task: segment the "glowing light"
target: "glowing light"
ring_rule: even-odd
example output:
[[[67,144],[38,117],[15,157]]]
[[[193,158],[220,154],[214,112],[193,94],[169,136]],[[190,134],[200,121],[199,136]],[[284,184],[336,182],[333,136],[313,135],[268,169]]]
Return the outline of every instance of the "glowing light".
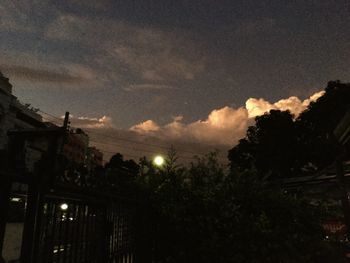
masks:
[[[64,203],[60,205],[61,210],[67,210],[68,208],[68,204]]]
[[[157,156],[153,159],[155,160],[153,161],[155,165],[160,166],[162,166],[164,163],[165,162],[163,157],[161,156]]]

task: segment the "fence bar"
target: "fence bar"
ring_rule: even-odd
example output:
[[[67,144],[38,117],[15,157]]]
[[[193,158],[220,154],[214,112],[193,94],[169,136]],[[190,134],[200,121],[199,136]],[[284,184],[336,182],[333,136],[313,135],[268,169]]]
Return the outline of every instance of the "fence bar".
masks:
[[[48,262],[53,262],[54,253],[56,236],[56,229],[57,221],[58,215],[57,217],[58,205],[59,205],[56,200],[56,202],[53,202],[53,213],[50,223],[51,221],[52,226],[51,231],[51,237],[48,241],[50,245],[49,244],[49,249],[48,253],[49,255],[47,263]]]
[[[4,262],[4,260],[2,257],[3,244],[5,235],[6,225],[7,219],[7,215],[9,208],[11,185],[10,175],[6,174],[0,174],[0,207],[4,210],[0,214],[0,262]]]

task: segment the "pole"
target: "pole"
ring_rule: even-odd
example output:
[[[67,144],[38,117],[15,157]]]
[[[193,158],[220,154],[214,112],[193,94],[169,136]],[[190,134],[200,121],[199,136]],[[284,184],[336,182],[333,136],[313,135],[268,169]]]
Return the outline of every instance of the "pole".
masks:
[[[67,112],[66,111],[64,120],[63,125],[63,127],[66,131],[68,129],[69,119],[69,112]]]

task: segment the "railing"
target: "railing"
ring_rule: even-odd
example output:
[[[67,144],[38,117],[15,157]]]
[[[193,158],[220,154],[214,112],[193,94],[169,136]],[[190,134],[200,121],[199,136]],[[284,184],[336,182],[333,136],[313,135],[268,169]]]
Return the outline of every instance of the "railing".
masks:
[[[126,191],[110,183],[104,174],[88,171],[80,166],[73,165],[65,160],[58,153],[59,144],[61,133],[56,131],[51,134],[47,134],[49,143],[44,152],[40,161],[35,164],[35,170],[29,173],[24,170],[23,157],[14,151],[12,153],[16,162],[22,164],[6,176],[0,178],[4,182],[9,181],[7,188],[3,186],[0,192],[8,200],[16,194],[25,195],[25,216],[21,252],[20,263],[86,263],[117,263],[152,262],[152,250],[148,245],[141,242],[148,239],[144,235],[150,226],[139,220],[145,216],[146,204],[136,198],[134,194]],[[0,246],[2,243],[5,224],[5,212],[0,217]],[[12,186],[18,182],[26,185],[27,192],[17,193]],[[26,144],[20,141],[28,139],[28,133],[16,139],[16,145],[22,146]],[[32,142],[36,135],[31,133],[29,138]],[[23,152],[20,146],[16,151]],[[126,171],[116,171],[124,174]],[[39,133],[41,139],[43,134]]]
[[[125,262],[134,262],[133,258],[134,254],[134,242],[135,236],[134,229],[133,214],[129,207],[125,205],[121,205],[113,207],[108,207],[109,204],[94,202],[87,202],[81,199],[65,199],[54,197],[47,197],[44,202],[44,206],[41,214],[38,246],[34,249],[38,251],[37,262]]]

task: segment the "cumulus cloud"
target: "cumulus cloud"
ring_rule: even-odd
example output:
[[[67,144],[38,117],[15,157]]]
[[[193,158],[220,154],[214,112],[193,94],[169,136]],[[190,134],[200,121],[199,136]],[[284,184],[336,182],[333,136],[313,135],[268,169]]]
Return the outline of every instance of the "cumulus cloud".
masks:
[[[172,121],[165,125],[161,126],[152,120],[148,120],[136,125],[132,126],[130,130],[138,132],[139,134],[157,136],[164,139],[180,140],[185,141],[195,141],[211,145],[216,144],[230,146],[234,145],[240,138],[244,137],[247,127],[253,123],[254,117],[261,115],[273,109],[288,110],[297,117],[311,102],[316,100],[325,93],[321,91],[314,94],[308,98],[302,101],[298,98],[294,96],[271,103],[263,99],[250,98],[246,102],[245,107],[233,108],[228,106],[211,111],[205,120],[200,120],[187,124],[183,122],[183,116],[174,117]]]
[[[173,118],[173,121],[163,126],[161,126],[151,120],[146,121],[131,127],[130,130],[135,131],[141,134],[151,134],[156,135],[164,139],[169,138],[189,142],[194,141],[206,144],[217,144],[226,145],[230,144],[234,141],[236,141],[243,136],[248,125],[249,120],[247,112],[244,108],[234,109],[229,107],[225,107],[220,109],[214,110],[211,112],[206,120],[199,120],[189,124],[182,123],[182,116],[177,116]]]
[[[90,117],[80,116],[76,117],[76,116],[70,114],[70,118],[69,119],[71,127],[73,127],[85,129],[100,129],[115,128],[115,126],[113,122],[111,117],[107,116],[97,117]],[[61,116],[62,120],[65,116]]]
[[[288,110],[296,117],[303,111],[304,111],[311,102],[315,101],[324,94],[323,90],[312,95],[308,98],[302,101],[296,96],[292,96],[286,99],[282,99],[274,103],[271,103],[261,98],[259,99],[251,98],[246,101],[246,108],[248,112],[250,118],[252,118],[263,114],[273,109],[278,109],[283,111]]]
[[[307,107],[311,102],[313,102],[317,101],[318,98],[322,97],[325,93],[326,92],[322,90],[322,91],[317,92],[312,95],[307,99],[306,98],[303,102],[303,106]]]
[[[168,149],[172,144],[177,149],[182,163],[190,162],[195,154],[200,155],[216,149],[220,151],[219,156],[221,162],[225,163],[227,150],[238,142],[238,140],[245,136],[246,130],[249,125],[253,124],[255,117],[264,113],[272,109],[289,110],[297,115],[313,101],[316,100],[325,93],[322,91],[314,94],[303,101],[295,96],[272,103],[262,99],[251,98],[247,100],[245,107],[234,108],[226,106],[221,108],[212,110],[204,120],[200,120],[189,123],[186,123],[183,116],[173,116],[171,121],[165,125],[161,125],[152,120],[147,120],[138,124],[134,125],[127,130],[117,128],[110,117],[106,116],[98,117],[70,116],[71,126],[82,128],[87,131],[90,137],[91,144],[104,151],[106,161],[115,153],[119,152],[123,153],[127,158],[132,158],[136,160],[142,156],[146,156],[150,158],[159,153],[166,154]]]
[[[158,124],[151,120],[147,120],[147,121],[141,123],[133,126],[129,129],[131,130],[140,133],[150,133],[158,131],[161,128],[158,125]]]

